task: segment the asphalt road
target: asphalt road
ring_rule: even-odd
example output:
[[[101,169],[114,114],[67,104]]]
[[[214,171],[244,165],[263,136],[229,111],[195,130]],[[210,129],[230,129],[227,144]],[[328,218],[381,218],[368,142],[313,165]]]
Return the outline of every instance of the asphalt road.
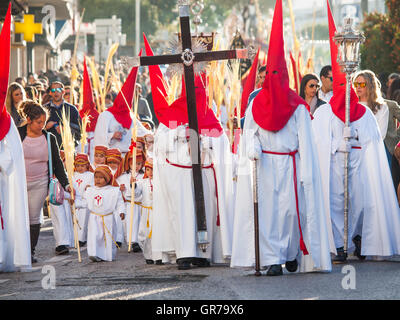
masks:
[[[156,307],[164,307],[160,312],[168,312],[164,305],[166,300],[189,300],[193,301],[204,300],[224,300],[233,303],[248,300],[394,300],[400,299],[400,261],[361,261],[351,256],[347,265],[334,265],[331,273],[288,273],[284,268],[284,275],[279,277],[267,277],[264,270],[262,277],[255,277],[252,269],[233,269],[225,265],[213,265],[208,268],[195,268],[179,272],[174,264],[160,266],[154,265],[146,265],[142,253],[128,253],[126,244],[117,252],[117,261],[94,263],[87,258],[86,248],[81,249],[82,263],[78,263],[78,256],[75,248],[67,255],[55,256],[54,252],[55,244],[51,224],[47,218],[42,228],[37,249],[38,263],[33,265],[33,272],[0,273],[0,300],[157,300]]]

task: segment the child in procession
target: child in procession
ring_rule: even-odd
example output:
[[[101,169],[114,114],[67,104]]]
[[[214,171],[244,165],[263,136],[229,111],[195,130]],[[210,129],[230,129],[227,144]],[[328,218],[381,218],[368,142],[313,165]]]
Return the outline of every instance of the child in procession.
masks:
[[[126,218],[124,221],[124,226],[125,238],[127,243],[131,242],[131,247],[133,252],[140,252],[142,251],[138,243],[138,232],[140,220],[140,213],[141,203],[135,198],[134,202],[132,227],[132,231],[130,230],[131,212],[131,194],[132,190],[131,186],[133,181],[132,176],[133,163],[132,158],[132,151],[126,153],[124,160],[124,173],[116,179],[118,183],[124,199],[126,208]],[[135,180],[141,180],[144,174],[143,170],[145,158],[143,152],[137,149],[136,154],[136,161]],[[130,239],[129,238],[130,233],[132,235]]]
[[[121,174],[123,170],[123,160],[122,155],[119,149],[114,148],[112,149],[107,149],[106,154],[106,164],[111,170],[113,175],[114,181],[117,181],[117,179]],[[116,216],[117,232],[116,240],[118,247],[121,247],[122,243],[124,239],[124,229],[122,220],[117,217]]]
[[[142,201],[141,213],[141,217],[138,236],[139,244],[143,251],[144,256],[147,264],[151,264],[162,265],[162,253],[152,251],[151,239],[152,235],[153,194],[153,161],[150,157],[145,163],[145,173],[143,179],[135,181],[135,197]]]
[[[109,167],[105,165],[99,165],[94,172],[94,186],[89,187],[84,193],[84,198],[86,201],[88,209],[90,213],[88,225],[87,248],[89,259],[94,262],[107,261],[115,260],[116,256],[117,245],[115,239],[117,235],[117,227],[116,223],[117,219],[125,220],[125,210],[123,198],[118,186],[115,182],[111,171]]]
[[[97,145],[94,149],[94,165],[95,169],[98,165],[105,165],[106,163],[106,153],[108,149],[106,146],[101,145]]]
[[[78,153],[75,157],[74,166],[75,170],[73,178],[73,183],[74,189],[76,193],[75,200],[75,206],[78,223],[79,224],[78,231],[78,237],[80,246],[85,246],[87,241],[87,233],[89,213],[86,204],[82,199],[85,191],[88,187],[94,185],[94,178],[93,169],[90,164],[88,154]]]

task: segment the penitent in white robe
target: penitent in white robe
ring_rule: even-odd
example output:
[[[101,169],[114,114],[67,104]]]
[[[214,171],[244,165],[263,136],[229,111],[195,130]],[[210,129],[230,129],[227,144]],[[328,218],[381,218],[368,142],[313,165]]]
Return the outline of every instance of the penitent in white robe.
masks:
[[[197,242],[197,231],[195,209],[195,202],[192,169],[182,168],[167,163],[166,158],[172,163],[184,166],[191,166],[191,160],[186,139],[186,126],[180,126],[176,129],[171,130],[164,125],[160,124],[155,135],[154,152],[154,167],[153,176],[154,180],[153,227],[152,247],[154,251],[169,252],[175,253],[176,258],[193,257],[206,258],[215,263],[225,263],[231,255],[231,237],[233,218],[233,212],[232,208],[233,202],[232,159],[229,148],[229,142],[225,134],[215,138],[201,136],[201,150],[204,166],[208,167],[213,164],[215,171],[211,168],[202,168],[204,196],[209,246],[205,252],[199,249]],[[216,223],[219,211],[219,225]]]
[[[240,145],[240,155],[236,199],[231,267],[249,267],[255,265],[253,179],[252,174],[253,162],[249,160],[256,154],[259,158],[257,166],[260,266],[264,267],[276,264],[280,264],[297,259],[300,272],[323,271],[331,271],[331,262],[329,248],[328,234],[321,187],[321,180],[317,153],[312,135],[311,120],[310,116],[304,105],[299,105],[285,126],[279,132],[271,132],[263,129],[256,124],[253,118],[251,103],[247,110],[243,134]],[[294,186],[294,168],[292,156],[286,155],[262,154],[262,150],[283,153],[299,150],[295,155],[296,167],[299,213],[304,242],[309,254],[304,255],[299,246],[300,236]]]
[[[88,208],[86,207],[84,202],[80,201],[83,199],[83,195],[85,191],[88,186],[94,186],[94,175],[91,171],[87,171],[82,173],[75,172],[73,178],[73,187],[76,192],[75,203],[76,215],[79,226],[78,229],[78,239],[83,242],[87,241],[87,233],[89,214]]]
[[[49,203],[50,214],[53,228],[53,233],[56,243],[56,247],[62,245],[69,247],[74,247],[74,230],[73,219],[70,202],[67,200],[70,199],[70,194],[64,191],[64,198],[63,204],[59,205],[54,205]]]
[[[90,213],[88,225],[87,248],[88,256],[94,256],[106,261],[110,261],[115,260],[117,247],[115,243],[117,231],[116,228],[116,218],[121,219],[120,214],[125,212],[124,202],[119,188],[109,185],[102,187],[90,187],[85,191],[84,196]]]
[[[129,244],[130,226],[131,217],[132,213],[131,208],[131,195],[132,189],[130,184],[131,174],[129,173],[125,173],[117,178],[117,181],[120,186],[123,185],[125,186],[125,190],[122,194],[124,199],[125,205],[125,218],[123,221],[123,229],[125,236],[125,240],[127,244]],[[132,243],[138,243],[138,233],[140,221],[141,204],[140,199],[135,198],[135,202],[133,210],[132,225],[132,235],[130,241]],[[138,173],[136,176],[137,181],[143,179],[143,173]]]
[[[351,139],[352,148],[349,159],[349,249],[355,248],[352,240],[354,236],[361,235],[362,239],[361,254],[366,255],[387,256],[398,255],[400,251],[400,212],[380,131],[377,121],[370,109],[366,108],[365,114],[358,120],[351,123],[351,128],[357,132],[357,139]],[[344,123],[334,115],[329,104],[325,104],[316,110],[312,124],[318,149],[322,177],[322,183],[328,220],[333,224],[329,231],[334,239],[335,248],[343,247],[344,223],[344,153],[337,151],[343,137]]]
[[[124,128],[115,118],[112,113],[108,111],[103,111],[99,116],[96,125],[94,136],[94,146],[103,145],[109,148],[115,148],[119,149],[123,156],[128,152],[131,144],[132,130],[134,124],[133,120],[130,129]],[[144,136],[148,134],[152,134],[152,132],[146,129],[138,119],[137,122],[137,136],[140,137]],[[116,131],[122,132],[122,140],[117,140],[112,137]]]
[[[2,225],[0,222],[0,272],[27,271],[31,268],[31,259],[30,236],[26,178],[23,149],[19,134],[12,119],[11,124],[8,134],[0,142],[0,202],[2,217]]]

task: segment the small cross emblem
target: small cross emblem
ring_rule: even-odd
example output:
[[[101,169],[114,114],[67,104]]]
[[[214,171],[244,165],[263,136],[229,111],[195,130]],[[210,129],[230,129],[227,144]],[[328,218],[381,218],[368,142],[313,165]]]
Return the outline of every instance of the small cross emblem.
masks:
[[[98,195],[95,197],[94,198],[97,202],[97,206],[101,206],[102,204],[102,197],[99,195]]]
[[[77,179],[76,182],[78,184],[79,188],[80,186],[83,181],[82,179]]]

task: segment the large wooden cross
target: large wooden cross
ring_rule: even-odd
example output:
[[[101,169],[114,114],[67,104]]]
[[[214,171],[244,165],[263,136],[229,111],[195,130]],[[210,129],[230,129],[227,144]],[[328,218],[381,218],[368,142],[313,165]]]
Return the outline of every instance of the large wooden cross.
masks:
[[[192,48],[192,38],[190,29],[189,10],[189,0],[178,0],[182,47],[182,53],[156,56],[148,56],[135,57],[131,64],[134,66],[145,66],[154,65],[183,63],[188,112],[188,119],[190,131],[189,142],[191,151],[192,168],[194,187],[197,228],[197,241],[201,249],[205,252],[208,245],[208,240],[203,187],[201,168],[201,159],[199,141],[199,131],[197,118],[196,103],[195,86],[194,82],[195,78],[193,63],[197,62],[232,59],[242,59],[247,58],[247,49],[217,51],[193,53]]]

